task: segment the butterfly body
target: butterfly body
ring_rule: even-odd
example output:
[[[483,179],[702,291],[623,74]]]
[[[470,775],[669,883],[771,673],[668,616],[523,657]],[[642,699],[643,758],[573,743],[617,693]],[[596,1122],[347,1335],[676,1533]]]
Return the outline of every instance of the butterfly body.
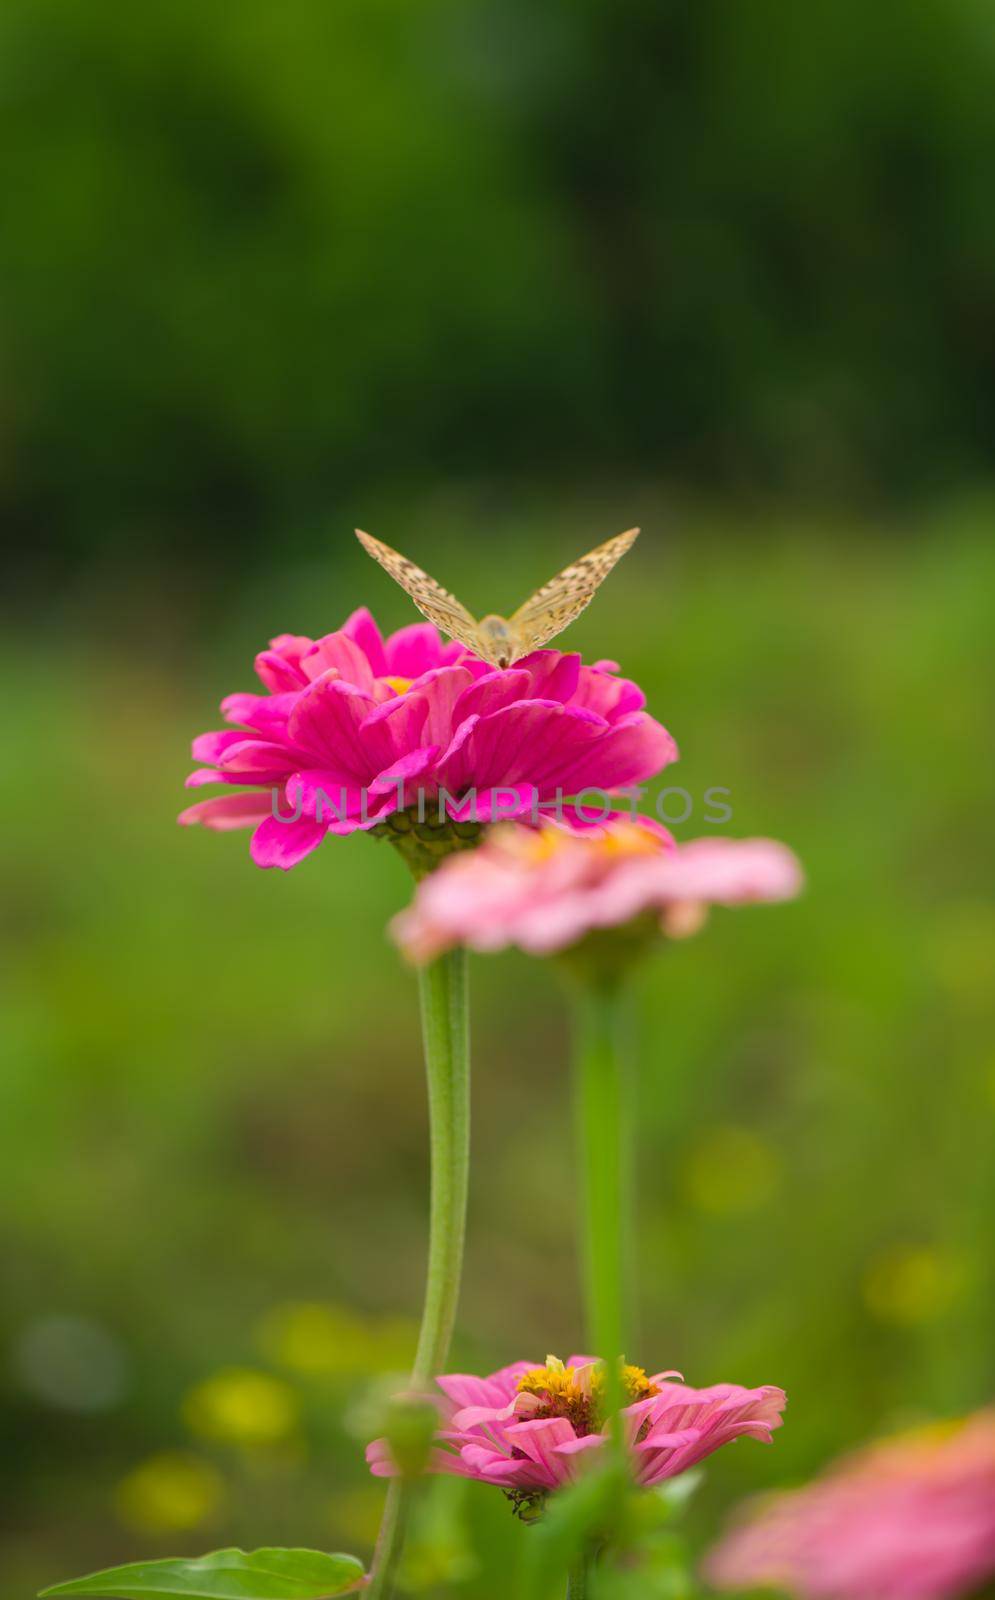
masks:
[[[465,606],[408,558],[361,530],[355,530],[363,547],[405,590],[424,615],[440,629],[489,664],[503,670],[555,637],[583,611],[608,573],[639,535],[638,527],[607,540],[542,586],[508,619],[492,612],[477,621]]]
[[[476,630],[477,647],[476,652],[481,658],[502,669],[506,668],[523,653],[519,648],[513,624],[508,620],[496,614],[490,614],[481,619]]]

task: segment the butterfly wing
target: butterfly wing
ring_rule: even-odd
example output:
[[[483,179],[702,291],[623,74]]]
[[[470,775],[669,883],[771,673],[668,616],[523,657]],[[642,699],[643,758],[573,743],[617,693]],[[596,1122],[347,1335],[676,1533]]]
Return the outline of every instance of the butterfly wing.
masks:
[[[533,594],[513,615],[511,620],[522,646],[521,654],[528,654],[560,633],[584,610],[612,568],[633,544],[641,530],[634,528],[609,539],[563,570]]]
[[[470,650],[476,652],[477,623],[473,616],[457,599],[414,563],[384,543],[357,528],[356,536],[368,554],[382,566],[407,593],[424,616],[441,630]]]

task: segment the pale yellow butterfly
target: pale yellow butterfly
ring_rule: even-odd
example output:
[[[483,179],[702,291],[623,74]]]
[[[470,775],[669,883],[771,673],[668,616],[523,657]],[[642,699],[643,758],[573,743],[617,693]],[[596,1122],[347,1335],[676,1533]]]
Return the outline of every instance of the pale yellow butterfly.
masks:
[[[477,621],[466,607],[418,566],[387,545],[359,529],[355,532],[364,549],[394,578],[428,620],[480,658],[502,670],[555,637],[584,610],[607,575],[634,542],[640,530],[635,527],[609,539],[549,580],[507,619],[492,613]]]

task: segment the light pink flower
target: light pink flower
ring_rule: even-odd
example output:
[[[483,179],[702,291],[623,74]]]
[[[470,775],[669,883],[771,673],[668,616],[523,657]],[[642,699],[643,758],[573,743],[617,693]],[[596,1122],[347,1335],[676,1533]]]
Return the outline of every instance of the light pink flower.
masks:
[[[421,963],[456,943],[487,952],[515,944],[530,954],[547,955],[573,945],[590,932],[621,926],[647,914],[673,936],[692,932],[700,923],[708,905],[786,899],[798,893],[802,876],[795,856],[784,846],[769,840],[701,839],[679,846],[667,835],[626,819],[583,834],[571,834],[547,824],[538,831],[513,825],[494,830],[477,851],[451,859],[419,886],[411,906],[393,921],[392,933],[410,958]]]
[[[839,1463],[811,1486],[767,1499],[712,1552],[705,1565],[706,1578],[718,1588],[776,1587],[807,1600],[945,1600],[972,1593],[995,1575],[995,1409],[989,1409],[952,1426],[940,1425],[877,1444]]]
[[[588,1454],[603,1447],[608,1437],[603,1409],[604,1364],[588,1356],[572,1356],[565,1365],[550,1356],[545,1365],[521,1360],[484,1378],[459,1374],[439,1376],[441,1425],[428,1469],[472,1478],[501,1487],[520,1509],[574,1479]],[[624,1431],[635,1480],[647,1488],[683,1472],[740,1435],[770,1442],[772,1430],[780,1426],[786,1396],[773,1385],[750,1390],[725,1383],[701,1390],[684,1386],[671,1371],[648,1378],[641,1368],[623,1368],[623,1386],[633,1401],[623,1408]],[[386,1439],[370,1444],[366,1457],[374,1475],[391,1477],[396,1471]]]
[[[612,662],[585,666],[578,655],[540,650],[504,672],[492,669],[454,643],[444,644],[431,624],[413,624],[384,640],[369,611],[359,610],[337,631],[318,640],[282,634],[255,661],[266,693],[231,694],[220,707],[232,728],[199,736],[192,752],[204,765],[188,778],[188,786],[218,783],[240,789],[202,801],[183,811],[179,821],[223,829],[254,826],[251,853],[258,866],[291,868],[318,846],[327,834],[370,829],[417,798],[447,792],[446,815],[459,821],[468,813],[460,798],[476,790],[471,820],[534,815],[537,806],[592,789],[610,792],[641,783],[677,757],[676,745],[664,728],[644,711],[645,698],[637,685],[615,675]],[[285,798],[281,814],[294,820],[279,821],[272,813],[274,788]],[[569,806],[564,811],[567,823],[584,824]]]

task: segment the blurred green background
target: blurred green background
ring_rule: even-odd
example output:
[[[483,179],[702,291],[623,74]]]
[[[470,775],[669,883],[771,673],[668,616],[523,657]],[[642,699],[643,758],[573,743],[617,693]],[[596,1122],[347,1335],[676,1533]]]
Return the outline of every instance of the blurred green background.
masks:
[[[383,933],[409,891],[400,862],[368,838],[332,843],[289,876],[251,868],[244,838],[176,830],[189,737],[216,724],[220,696],[252,685],[251,656],[276,631],[324,633],[364,602],[391,628],[412,620],[411,606],[351,540],[356,521],[412,554],[475,607],[510,607],[571,556],[636,521],[645,533],[568,642],[637,676],[683,751],[668,777],[697,802],[680,836],[701,832],[704,789],[730,789],[734,831],[784,837],[804,858],[810,889],[795,906],[727,913],[647,967],[639,982],[641,1364],[790,1391],[789,1421],[770,1452],[745,1444],[714,1459],[691,1519],[698,1544],[742,1493],[803,1476],[873,1431],[974,1406],[992,1395],[995,910],[992,906],[991,435],[995,409],[995,49],[987,0],[822,5],[491,0],[121,8],[107,1],[9,0],[0,17],[0,502],[9,532],[2,644],[7,693],[0,1233],[5,1594],[127,1557],[269,1541],[369,1550],[381,1495],[361,1464],[372,1387],[407,1362],[424,1249],[425,1125],[414,986]],[[579,1344],[564,1008],[552,972],[513,955],[474,963],[475,1147],[469,1257],[455,1365],[482,1368]],[[495,1565],[529,1536],[488,1489],[444,1485],[426,1512],[410,1576],[421,1592],[493,1597]]]

